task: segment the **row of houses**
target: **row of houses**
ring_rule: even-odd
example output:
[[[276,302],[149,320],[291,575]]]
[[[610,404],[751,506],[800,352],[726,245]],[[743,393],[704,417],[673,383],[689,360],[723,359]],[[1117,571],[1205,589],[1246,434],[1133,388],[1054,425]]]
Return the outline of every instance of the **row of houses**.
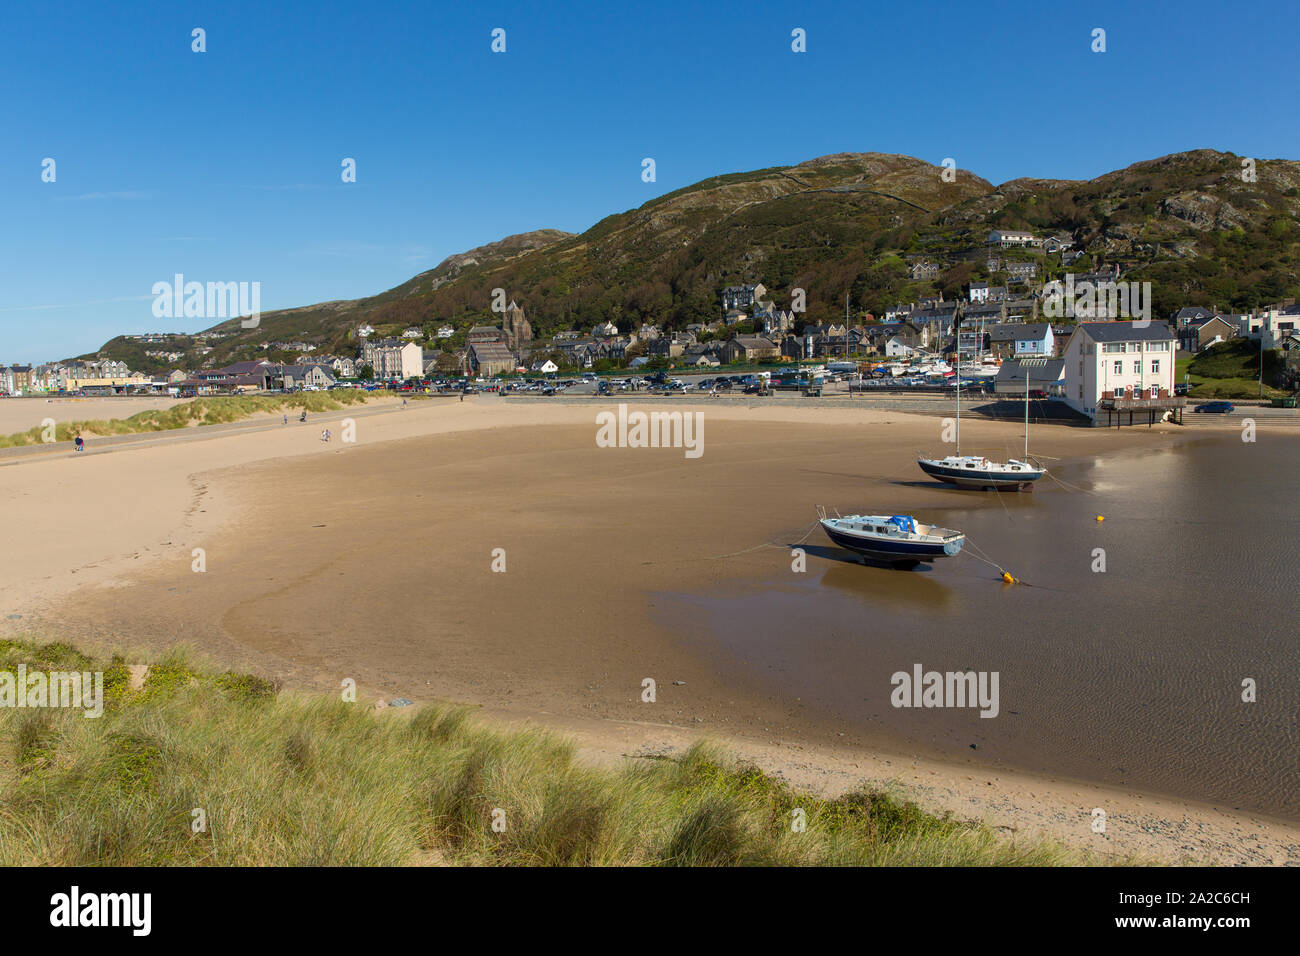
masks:
[[[985,343],[1005,360],[997,391],[1021,393],[1028,375],[1031,389],[1054,395],[1096,424],[1108,424],[1121,414],[1158,416],[1182,406],[1186,401],[1174,395],[1174,365],[1178,342],[1168,322],[1102,321],[1055,328],[1049,323],[1007,324]],[[813,335],[801,337],[791,336],[780,344],[762,336],[737,335],[723,343],[706,343],[721,362],[799,356],[799,339],[820,336],[831,342],[838,340],[865,343],[887,355],[907,337],[918,343],[923,331],[904,322],[891,329],[883,325],[859,327],[829,325],[803,330]]]
[[[337,381],[333,371],[326,364],[311,364],[291,365],[271,363],[265,360],[235,362],[220,369],[202,370],[172,385],[183,396],[198,395],[227,394],[278,389],[313,388],[328,388]]]
[[[1193,353],[1202,351],[1216,344],[1240,337],[1258,342],[1262,337],[1262,348],[1283,348],[1288,340],[1300,335],[1300,303],[1291,303],[1251,313],[1238,314],[1224,313],[1202,307],[1189,307],[1181,309],[1175,314],[1173,321],[1180,348]]]
[[[832,323],[806,326],[799,334],[775,332],[733,335],[726,340],[698,341],[706,327],[663,333],[642,329],[640,341],[645,344],[645,358],[631,363],[638,366],[654,358],[666,359],[680,367],[813,357],[866,356],[906,359],[925,353],[965,359],[984,356],[999,360],[1026,358],[1060,358],[1076,326],[1069,323],[980,321],[975,307],[967,307],[962,328],[953,340],[954,302],[909,314],[909,318],[859,325]],[[540,351],[563,366],[589,368],[602,359],[623,362],[634,336],[611,339],[566,336],[553,341]],[[506,347],[493,328],[482,327],[457,361],[463,368],[483,377],[523,368],[526,355]],[[537,369],[546,358],[538,358],[532,365]]]
[[[143,374],[132,372],[124,362],[112,360],[100,360],[84,361],[79,360],[65,363],[53,363],[34,366],[24,365],[0,366],[0,392],[10,395],[41,394],[50,392],[84,390],[94,391],[119,389],[147,385],[149,381]]]

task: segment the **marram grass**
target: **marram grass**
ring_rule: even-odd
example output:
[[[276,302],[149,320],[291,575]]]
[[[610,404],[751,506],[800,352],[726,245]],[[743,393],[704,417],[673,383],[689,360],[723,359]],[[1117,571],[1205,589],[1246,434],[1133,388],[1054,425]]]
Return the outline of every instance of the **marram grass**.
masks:
[[[575,761],[572,745],[546,732],[493,729],[461,706],[429,705],[410,715],[333,698],[286,693],[262,678],[202,669],[180,652],[153,663],[142,689],[132,690],[123,658],[99,663],[67,645],[0,641],[0,670],[103,670],[104,715],[90,720],[80,710],[0,708],[0,865],[689,865],[1072,865],[1100,861],[1046,841],[1014,842],[985,827],[931,814],[882,792],[861,790],[833,800],[803,794],[702,744],[677,759],[634,761],[621,770],[587,768]],[[807,829],[793,830],[794,810],[803,810]]]
[[[310,414],[340,409],[349,405],[362,404],[372,397],[392,396],[397,393],[383,390],[372,392],[348,389],[331,392],[306,392],[267,396],[219,396],[199,398],[162,408],[146,410],[124,419],[98,419],[60,423],[55,426],[54,441],[70,441],[79,433],[88,436],[105,436],[163,431],[205,425],[229,423],[249,418],[260,413],[306,409]],[[43,427],[37,426],[25,431],[0,437],[0,448],[43,443]]]

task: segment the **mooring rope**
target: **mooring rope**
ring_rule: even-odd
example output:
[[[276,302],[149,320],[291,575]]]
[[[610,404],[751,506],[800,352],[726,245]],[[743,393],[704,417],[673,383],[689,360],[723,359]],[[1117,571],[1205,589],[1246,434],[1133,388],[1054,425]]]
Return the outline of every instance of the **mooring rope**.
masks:
[[[762,549],[768,547],[778,548],[783,550],[790,546],[773,543],[769,541],[740,551],[708,557],[707,560],[717,560],[741,555]],[[795,544],[795,546],[802,544],[815,529],[820,522],[814,521]]]
[[[1046,475],[1068,490],[1074,491],[1088,495],[1092,495],[1095,493],[1088,490],[1068,483],[1057,477],[1049,470],[1043,470]]]
[[[1001,490],[995,486],[992,489],[997,497],[997,499],[1002,507],[1006,516],[1009,521],[1014,521],[1006,504],[1001,497]]]

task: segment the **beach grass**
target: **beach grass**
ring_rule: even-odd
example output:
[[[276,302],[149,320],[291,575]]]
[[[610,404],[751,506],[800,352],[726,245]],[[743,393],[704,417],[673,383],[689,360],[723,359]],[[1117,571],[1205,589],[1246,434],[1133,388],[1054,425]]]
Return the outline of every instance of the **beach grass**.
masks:
[[[687,865],[1074,865],[1104,862],[1045,840],[1016,841],[984,826],[927,812],[885,791],[863,789],[832,800],[802,793],[705,743],[677,757],[630,761],[621,770],[582,766],[571,743],[545,731],[494,728],[465,707],[445,704],[377,710],[363,702],[285,692],[266,679],[203,668],[179,651],[152,663],[140,687],[122,656],[96,660],[67,645],[0,640],[0,669],[103,671],[105,710],[97,719],[73,709],[0,707],[0,865]]]
[[[310,413],[319,413],[364,403],[374,397],[392,397],[398,393],[384,390],[370,392],[348,389],[331,392],[304,392],[265,396],[219,396],[198,398],[163,408],[145,410],[124,419],[100,419],[60,423],[55,426],[54,441],[70,441],[78,434],[88,437],[144,433],[239,421],[261,413],[304,409]],[[43,426],[37,426],[26,431],[0,437],[0,448],[44,443]]]

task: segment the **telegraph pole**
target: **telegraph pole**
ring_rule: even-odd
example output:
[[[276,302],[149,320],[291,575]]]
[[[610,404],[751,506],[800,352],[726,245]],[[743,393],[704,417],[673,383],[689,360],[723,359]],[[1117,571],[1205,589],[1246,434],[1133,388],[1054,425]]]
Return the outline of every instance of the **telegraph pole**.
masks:
[[[1263,394],[1263,377],[1264,355],[1264,321],[1261,317],[1259,336],[1260,345],[1259,360],[1259,396],[1262,400]]]

